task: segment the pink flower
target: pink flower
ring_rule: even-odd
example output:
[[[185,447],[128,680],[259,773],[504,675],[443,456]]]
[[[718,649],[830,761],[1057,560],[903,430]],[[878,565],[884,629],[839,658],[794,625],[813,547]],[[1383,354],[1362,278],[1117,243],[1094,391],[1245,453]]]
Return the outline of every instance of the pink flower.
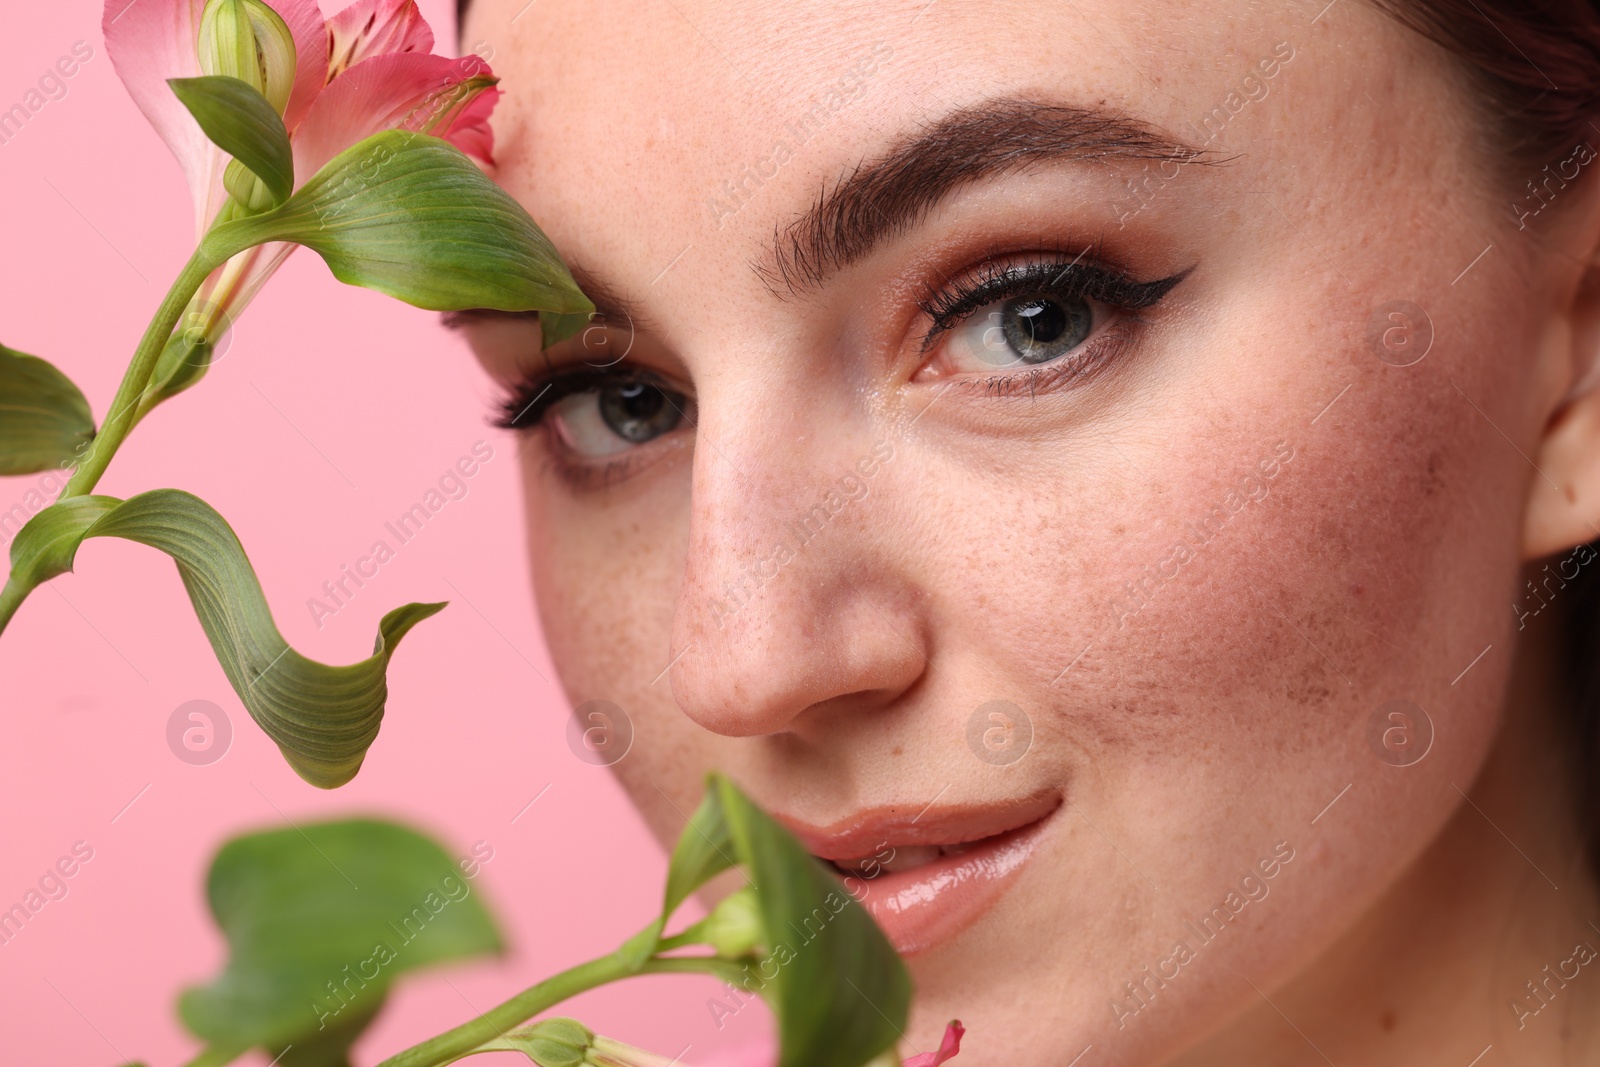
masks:
[[[948,1025],[940,1048],[936,1052],[923,1053],[904,1061],[904,1067],[938,1067],[955,1057],[959,1051],[960,1043],[965,1030],[959,1021],[952,1021]]]
[[[413,0],[358,0],[327,20],[314,0],[108,0],[102,21],[108,53],[128,92],[182,165],[194,200],[197,240],[230,204],[222,179],[229,158],[210,142],[166,81],[222,72],[210,41],[202,41],[202,23],[226,14],[254,25],[256,52],[267,83],[256,85],[282,114],[293,148],[295,186],[301,185],[333,157],[374,133],[400,128],[445,138],[486,166],[492,162],[492,136],[486,123],[499,95],[489,66],[476,56],[454,59],[430,54],[434,37]],[[272,244],[250,249],[217,270],[202,288],[191,307],[204,309],[208,333],[220,324],[219,334],[290,253],[294,245]]]

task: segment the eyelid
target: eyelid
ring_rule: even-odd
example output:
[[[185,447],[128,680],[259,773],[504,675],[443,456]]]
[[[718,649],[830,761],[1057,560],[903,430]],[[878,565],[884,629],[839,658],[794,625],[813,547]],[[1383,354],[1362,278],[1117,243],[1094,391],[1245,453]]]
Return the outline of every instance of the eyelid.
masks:
[[[1189,274],[1193,267],[1157,281],[1141,282],[1124,270],[1094,262],[1083,262],[1082,253],[1068,261],[1058,253],[1047,258],[1008,263],[986,262],[975,276],[956,280],[950,287],[917,303],[932,322],[921,346],[925,355],[944,333],[984,306],[1012,297],[1040,293],[1089,297],[1116,309],[1138,311],[1153,306]]]
[[[529,431],[538,427],[551,406],[567,397],[613,385],[636,383],[651,385],[669,394],[680,394],[680,390],[658,374],[641,368],[601,368],[579,365],[530,373],[504,392],[491,424],[502,429]]]

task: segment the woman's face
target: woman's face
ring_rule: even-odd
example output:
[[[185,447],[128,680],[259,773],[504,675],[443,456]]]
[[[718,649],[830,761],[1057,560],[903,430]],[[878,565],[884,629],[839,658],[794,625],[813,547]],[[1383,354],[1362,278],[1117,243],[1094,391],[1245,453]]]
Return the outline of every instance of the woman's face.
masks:
[[[663,839],[675,838],[709,768],[722,768],[842,870],[908,957],[920,990],[910,1043],[926,1049],[948,1017],[968,1023],[972,1062],[1064,1065],[1090,1044],[1109,1062],[1151,1062],[1189,1046],[1318,958],[1420,860],[1490,753],[1509,671],[1531,453],[1563,382],[1538,357],[1552,281],[1517,251],[1515,218],[1478,162],[1486,150],[1445,61],[1363,4],[1187,2],[580,3],[479,0],[462,42],[492,58],[506,93],[496,114],[500,180],[544,226],[605,314],[585,333],[541,354],[536,323],[476,315],[466,325],[524,434],[530,547],[542,623],[569,697],[623,708],[636,736],[615,772]]]

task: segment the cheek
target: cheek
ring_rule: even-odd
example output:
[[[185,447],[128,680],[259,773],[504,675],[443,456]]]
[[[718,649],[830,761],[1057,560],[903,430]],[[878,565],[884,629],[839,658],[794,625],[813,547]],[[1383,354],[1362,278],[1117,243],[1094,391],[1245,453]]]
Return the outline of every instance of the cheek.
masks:
[[[669,661],[672,618],[687,542],[687,465],[644,488],[621,488],[636,495],[627,501],[574,498],[543,465],[536,451],[528,450],[523,459],[530,565],[541,627],[567,701],[574,706],[588,700],[608,700],[625,711],[633,730],[633,742],[625,757],[611,767],[660,839],[671,840],[682,820],[661,789],[681,807],[696,804],[703,772],[716,763],[718,739],[695,726],[674,705],[668,678],[656,678]]]
[[[1356,325],[1296,339],[1293,373],[1261,374],[1186,395],[1159,414],[1142,407],[1137,432],[1082,435],[1033,470],[1010,469],[982,480],[926,469],[917,480],[945,482],[958,506],[918,524],[942,532],[923,580],[935,591],[944,641],[985,665],[986,685],[1028,710],[1036,727],[1031,772],[1057,780],[1095,821],[1054,875],[1092,902],[1123,892],[1164,919],[1126,930],[1086,968],[1113,988],[1166,945],[1141,943],[1202,912],[1279,840],[1288,840],[1303,857],[1260,908],[1291,920],[1227,949],[1238,963],[1306,958],[1333,936],[1436,836],[1489,752],[1511,662],[1521,505],[1528,485],[1528,465],[1460,394],[1509,398],[1495,421],[1517,434],[1517,339],[1478,322],[1479,351],[1444,350],[1401,372],[1365,352],[1362,314],[1336,307],[1329,319]],[[1422,762],[1397,768],[1374,749],[1371,728],[1380,706],[1400,698],[1422,707],[1433,725],[1433,744]],[[1263,500],[1251,501],[1241,484],[1269,456],[1279,462]],[[1086,928],[1104,929],[1107,919],[1097,903],[1058,905]],[[1105,852],[1115,886],[1083,876],[1097,852]],[[1134,864],[1163,889],[1153,901]],[[1341,794],[1335,817],[1311,821]],[[1489,644],[1494,650],[1451,684]],[[1312,421],[1348,385],[1336,406]]]

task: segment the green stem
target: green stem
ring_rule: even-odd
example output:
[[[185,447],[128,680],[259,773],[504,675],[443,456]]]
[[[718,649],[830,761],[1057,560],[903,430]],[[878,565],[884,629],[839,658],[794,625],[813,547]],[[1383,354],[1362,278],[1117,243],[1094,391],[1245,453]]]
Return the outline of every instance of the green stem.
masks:
[[[382,1061],[377,1067],[439,1067],[461,1058],[479,1046],[555,1005],[589,989],[635,975],[674,973],[714,973],[725,965],[726,961],[705,957],[654,958],[637,967],[627,964],[619,954],[612,954],[574,967],[533,986],[477,1018]]]
[[[88,494],[92,491],[132,427],[140,401],[162,351],[191,299],[218,262],[204,241],[187,263],[169,290],[138,346],[109,409],[108,415],[58,500]],[[5,601],[0,597],[0,613]]]

